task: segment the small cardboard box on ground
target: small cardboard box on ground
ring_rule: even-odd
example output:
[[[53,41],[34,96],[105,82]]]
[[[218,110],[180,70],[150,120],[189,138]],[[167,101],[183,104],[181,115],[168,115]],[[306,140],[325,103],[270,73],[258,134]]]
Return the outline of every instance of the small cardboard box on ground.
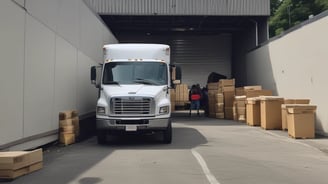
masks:
[[[309,104],[310,102],[310,100],[308,99],[285,99],[284,101],[284,105],[283,103],[281,108],[282,112],[282,130],[286,130],[288,129],[287,120],[287,111],[286,107],[290,105],[290,103],[292,108],[292,104]]]
[[[280,130],[282,129],[281,116],[281,104],[285,103],[284,102],[284,99],[280,97],[274,96],[261,96],[260,98],[261,102],[260,102],[261,122],[261,126],[263,129],[270,130],[277,129],[275,130]]]
[[[287,107],[287,113],[288,135],[292,137],[293,138],[315,138],[315,115],[316,107],[315,105],[301,104],[296,104],[292,107]]]
[[[18,177],[35,171],[41,169],[43,164],[43,156],[42,149],[36,149],[38,150],[30,151],[18,151],[0,152],[0,178],[3,179],[14,179]]]
[[[251,98],[247,98],[246,105],[246,123],[251,126],[259,126],[261,125],[260,106],[260,98],[258,97],[253,97]]]

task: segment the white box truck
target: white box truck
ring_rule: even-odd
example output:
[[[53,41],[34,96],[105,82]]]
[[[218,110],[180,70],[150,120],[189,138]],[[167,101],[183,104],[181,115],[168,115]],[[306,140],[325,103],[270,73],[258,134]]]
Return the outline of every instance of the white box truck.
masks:
[[[104,62],[100,70],[95,66],[91,67],[91,80],[99,89],[99,98],[97,102],[96,115],[97,140],[99,144],[105,143],[107,135],[121,133],[147,133],[162,132],[163,143],[171,143],[172,139],[172,134],[170,96],[171,80],[170,69],[170,46],[161,44],[110,44],[104,46]]]

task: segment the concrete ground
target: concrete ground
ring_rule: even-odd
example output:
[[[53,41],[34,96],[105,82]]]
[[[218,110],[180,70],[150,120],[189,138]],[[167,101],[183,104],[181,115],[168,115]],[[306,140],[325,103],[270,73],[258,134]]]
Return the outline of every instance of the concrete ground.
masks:
[[[269,184],[284,183],[293,184],[308,183],[325,184],[328,180],[328,138],[306,139],[293,139],[288,137],[287,132],[281,131],[267,131],[257,127],[251,127],[239,122],[228,120],[220,120],[193,115],[189,117],[187,112],[181,111],[173,114],[173,144],[161,144],[159,135],[137,136],[122,136],[105,145],[97,145],[95,136],[66,147],[55,145],[45,148],[44,155],[44,166],[41,170],[5,183],[20,184],[57,183],[96,184],[100,183],[127,184],[131,183],[136,184],[160,183],[215,184],[264,183]]]

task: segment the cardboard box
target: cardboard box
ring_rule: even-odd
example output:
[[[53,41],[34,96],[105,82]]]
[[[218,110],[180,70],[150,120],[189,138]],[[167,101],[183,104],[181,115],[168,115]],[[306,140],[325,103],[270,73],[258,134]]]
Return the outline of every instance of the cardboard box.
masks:
[[[76,134],[74,132],[75,130],[73,125],[66,125],[68,126],[64,126],[60,127],[60,131],[61,133],[65,133]]]
[[[224,112],[219,112],[221,113],[215,113],[215,117],[218,119],[224,119]]]
[[[60,137],[59,139],[60,143],[66,145],[64,146],[69,145],[75,143],[75,134],[73,133],[60,133]]]
[[[176,85],[175,91],[176,93],[176,101],[178,106],[178,101],[179,103],[182,102],[180,103],[188,102],[189,100],[189,90],[187,84],[180,84]]]
[[[20,168],[16,170],[12,170],[8,169],[0,170],[0,178],[3,179],[14,179],[21,176],[25,175],[38,170],[42,168],[43,166],[43,162],[40,162],[36,163]]]
[[[296,138],[315,138],[315,116],[316,106],[312,105],[308,105],[304,104],[304,105],[297,104],[296,106],[292,107],[287,107],[287,115],[288,133],[291,137]]]
[[[251,126],[260,126],[261,124],[260,118],[261,120],[260,111],[260,98],[256,97],[252,97],[254,98],[247,98],[246,111],[246,123]]]
[[[59,120],[72,119],[70,118],[76,117],[78,116],[78,112],[75,110],[69,110],[65,111],[59,112]]]
[[[240,115],[246,115],[246,107],[237,107],[237,113],[238,117]]]
[[[261,127],[264,129],[268,130],[277,129],[281,130],[282,129],[281,116],[281,104],[283,104],[284,100],[283,98],[274,96],[263,96],[261,97],[260,98],[261,102],[260,102],[261,122]]]
[[[237,108],[240,107],[244,107],[245,109],[246,105],[246,96],[235,96],[235,100]]]
[[[224,112],[224,103],[216,103],[215,106],[215,112],[217,113]]]
[[[272,96],[272,92],[271,90],[267,90],[263,89],[261,90],[250,90],[245,92],[246,97],[248,98],[252,97],[267,96]]]
[[[235,79],[223,79],[219,80],[219,85],[222,86],[235,86]]]
[[[285,99],[284,102],[284,104],[309,104],[310,103],[310,99]]]
[[[59,127],[68,126],[73,126],[73,122],[72,119],[67,119],[63,120],[60,120],[59,123]]]
[[[215,95],[215,99],[217,103],[224,103],[224,97],[223,93],[218,93]]]
[[[225,107],[225,119],[233,120],[233,108],[231,107]]]
[[[219,83],[217,82],[215,83],[207,83],[207,87],[208,91],[212,90],[213,92],[213,90],[217,91],[219,88]]]
[[[36,149],[38,150],[28,151],[14,151],[4,152],[0,152],[0,170],[15,170],[43,161],[43,156],[42,149]]]
[[[235,87],[233,86],[220,86],[218,90],[219,93],[228,92],[233,91],[234,92],[235,91]]]
[[[173,80],[173,84],[181,84],[181,80]]]
[[[226,92],[222,93],[224,94],[224,101],[225,107],[229,107],[232,108],[233,106],[234,99],[235,95],[234,96],[234,91],[229,91],[231,92]]]
[[[246,95],[247,90],[248,91],[257,90],[257,91],[262,90],[262,86],[258,85],[254,86],[248,86],[240,87],[236,88],[236,96],[241,96]],[[271,93],[270,95],[272,95]]]
[[[283,103],[281,108],[282,114],[281,112],[282,116],[282,130],[286,130],[288,129],[287,120],[287,111],[286,107],[288,106],[291,107],[295,106],[292,104],[309,104],[310,102],[310,100],[308,99],[285,99],[284,101],[284,105]]]

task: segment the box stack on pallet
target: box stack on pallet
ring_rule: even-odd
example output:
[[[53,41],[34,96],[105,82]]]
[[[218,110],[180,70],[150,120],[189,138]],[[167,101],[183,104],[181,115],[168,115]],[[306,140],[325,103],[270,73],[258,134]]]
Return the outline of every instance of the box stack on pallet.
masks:
[[[287,120],[287,108],[289,107],[293,107],[294,104],[309,104],[310,102],[310,100],[308,99],[285,99],[284,101],[284,105],[283,103],[281,107],[282,121],[282,130],[286,130],[288,129]]]
[[[291,108],[291,106],[287,107],[287,119],[288,131],[288,135],[293,138],[304,138],[302,139],[309,138],[315,138],[315,117],[316,107],[315,105],[301,104],[294,104]]]
[[[235,95],[235,79],[221,79],[219,82],[219,92],[222,92],[224,97],[224,107],[225,119],[228,119],[233,120],[233,107]]]
[[[185,106],[189,101],[189,90],[187,84],[177,84],[175,87],[175,93],[176,97],[175,104],[177,106]]]
[[[247,125],[254,126],[259,126],[261,125],[260,108],[260,97],[254,97],[250,98],[247,98],[246,103],[246,121]]]
[[[282,129],[281,106],[284,102],[284,98],[279,97],[275,96],[261,96],[260,99],[261,122],[261,127],[266,130],[280,130]]]
[[[20,176],[25,175],[38,170],[42,168],[43,166],[43,156],[42,149],[36,149],[38,150],[30,151],[18,151],[0,152],[0,179],[14,179]]]
[[[246,122],[246,96],[235,96],[234,107],[234,120],[240,121],[242,122]]]
[[[64,145],[66,146],[67,145],[75,143],[75,142],[79,135],[79,121],[78,112],[75,110],[70,110],[68,111],[64,111],[59,113],[59,142]]]
[[[207,84],[208,92],[208,97],[209,113],[209,117],[216,118],[220,118],[220,119],[224,118],[224,102],[223,93],[219,93],[219,84],[218,82],[216,83],[209,83]]]

